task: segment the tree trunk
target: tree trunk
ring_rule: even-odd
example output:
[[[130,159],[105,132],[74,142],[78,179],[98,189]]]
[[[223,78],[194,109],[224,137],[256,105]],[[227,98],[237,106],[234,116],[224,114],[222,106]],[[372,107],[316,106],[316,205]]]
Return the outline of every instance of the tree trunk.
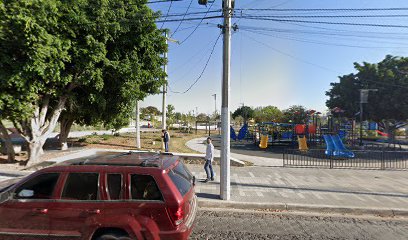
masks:
[[[75,121],[71,118],[62,118],[60,122],[60,130],[59,139],[59,143],[61,150],[66,150],[68,149],[68,145],[67,141],[69,133],[74,122]]]
[[[50,98],[46,96],[42,99],[41,104],[34,106],[34,113],[29,122],[21,122],[24,129],[25,137],[29,143],[29,156],[27,166],[31,166],[36,164],[40,162],[40,157],[43,153],[43,146],[48,138],[55,128],[61,113],[65,105],[67,97],[62,95],[56,105],[49,107]],[[52,110],[49,112],[50,108]]]
[[[6,128],[0,119],[0,137],[3,139],[8,157],[8,161],[10,162],[14,162],[15,160],[15,153],[11,138],[10,137]]]
[[[29,143],[29,147],[28,152],[29,158],[27,164],[28,167],[31,166],[38,164],[40,162],[40,158],[43,153],[43,145],[45,144],[45,140],[44,140],[37,139],[30,142]]]

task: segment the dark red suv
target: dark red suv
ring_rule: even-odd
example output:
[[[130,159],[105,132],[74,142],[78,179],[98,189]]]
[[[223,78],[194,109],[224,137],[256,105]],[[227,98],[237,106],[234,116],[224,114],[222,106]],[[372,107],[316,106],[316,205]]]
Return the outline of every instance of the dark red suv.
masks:
[[[197,204],[194,188],[195,179],[187,168],[177,156],[149,153],[127,153],[122,155],[108,156],[91,160],[70,161],[38,171],[12,185],[0,190],[0,239],[104,239],[188,239],[191,232],[197,209]]]

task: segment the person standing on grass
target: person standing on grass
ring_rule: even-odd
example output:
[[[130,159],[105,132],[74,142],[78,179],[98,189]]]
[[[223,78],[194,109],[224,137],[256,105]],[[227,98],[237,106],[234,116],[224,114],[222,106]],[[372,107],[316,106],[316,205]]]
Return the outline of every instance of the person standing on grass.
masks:
[[[214,181],[214,174],[212,166],[212,163],[214,159],[214,147],[212,143],[212,140],[209,136],[207,139],[207,146],[206,151],[204,168],[206,172],[207,177],[205,181],[203,182]]]
[[[170,138],[169,134],[166,129],[163,129],[162,132],[162,136],[165,148],[165,152],[169,152],[169,144]]]

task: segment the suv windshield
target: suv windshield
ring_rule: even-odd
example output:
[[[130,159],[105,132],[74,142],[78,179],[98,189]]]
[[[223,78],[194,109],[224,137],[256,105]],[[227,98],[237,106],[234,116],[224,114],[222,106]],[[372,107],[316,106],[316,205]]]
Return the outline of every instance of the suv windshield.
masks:
[[[186,196],[184,195],[189,192],[192,186],[192,181],[193,177],[192,175],[182,162],[180,161],[169,173],[169,177],[170,177],[182,196]]]

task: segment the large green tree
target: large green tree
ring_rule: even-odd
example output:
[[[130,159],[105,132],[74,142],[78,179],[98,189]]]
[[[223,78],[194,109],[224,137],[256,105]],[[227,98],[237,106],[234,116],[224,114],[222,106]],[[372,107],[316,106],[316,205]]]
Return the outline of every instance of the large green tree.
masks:
[[[234,119],[240,116],[244,119],[244,122],[249,121],[247,120],[254,117],[254,111],[251,107],[247,106],[242,106],[237,109],[236,109],[232,115],[232,116]]]
[[[264,122],[280,122],[282,119],[283,114],[282,113],[277,107],[273,106],[267,106],[265,107],[258,107],[254,109],[254,117],[255,121],[259,123]]]
[[[151,106],[147,106],[149,107],[141,108],[140,111],[143,118],[148,117],[151,119],[149,120],[153,120],[153,117],[156,116],[160,115],[161,113],[157,107]]]
[[[299,124],[302,123],[306,123],[308,119],[308,114],[307,110],[304,106],[298,105],[292,105],[294,106],[290,106],[289,108],[282,111],[283,113],[282,121],[285,122],[290,122]]]
[[[157,28],[154,21],[157,16],[146,4],[147,0],[67,0],[63,1],[47,0],[4,0],[0,9],[0,80],[1,106],[5,116],[13,122],[29,143],[29,164],[37,163],[42,152],[42,147],[49,135],[53,130],[68,101],[75,98],[83,103],[88,102],[98,106],[98,111],[114,111],[109,104],[115,101],[120,102],[117,109],[129,109],[133,107],[130,103],[121,100],[142,99],[148,87],[153,89],[162,84],[165,74],[160,67],[166,60],[161,57],[167,49],[164,37]],[[113,124],[124,119],[115,117]],[[113,116],[101,112],[104,118]],[[126,115],[127,111],[121,111],[118,113]]]
[[[395,129],[405,124],[401,123],[408,119],[408,58],[402,57],[398,57],[387,55],[380,63],[353,63],[357,73],[353,73],[339,77],[340,82],[331,83],[331,89],[325,93],[329,98],[325,104],[330,108],[338,107],[345,110],[344,115],[352,118],[359,111],[360,89],[378,89],[378,91],[369,93],[368,103],[364,105],[364,119],[380,122],[388,133],[391,141],[394,139]]]

